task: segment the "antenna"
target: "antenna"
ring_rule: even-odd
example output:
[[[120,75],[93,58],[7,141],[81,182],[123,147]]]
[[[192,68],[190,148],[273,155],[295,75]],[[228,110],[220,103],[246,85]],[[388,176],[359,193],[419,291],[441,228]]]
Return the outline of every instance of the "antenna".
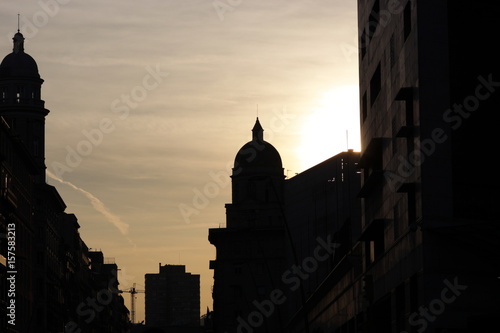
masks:
[[[18,13],[17,17],[18,15],[18,29],[17,30],[19,34],[20,30],[20,14]]]
[[[257,110],[256,108],[257,117],[257,119],[259,115],[259,111],[258,104],[256,106]]]
[[[346,149],[349,150],[349,141],[348,134],[348,130],[346,130],[346,147],[347,145]]]

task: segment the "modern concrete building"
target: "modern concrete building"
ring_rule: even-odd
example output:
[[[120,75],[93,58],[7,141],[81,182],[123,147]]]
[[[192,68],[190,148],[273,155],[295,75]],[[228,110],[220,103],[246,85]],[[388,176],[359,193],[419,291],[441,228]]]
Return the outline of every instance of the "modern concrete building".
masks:
[[[283,301],[283,284],[280,277],[285,270],[285,238],[286,234],[284,222],[284,176],[281,158],[277,150],[263,138],[263,131],[258,118],[252,130],[252,140],[245,144],[237,153],[232,174],[232,203],[226,205],[227,224],[225,228],[209,229],[209,240],[216,248],[216,260],[210,262],[210,268],[214,270],[214,285],[213,289],[214,309],[213,323],[216,332],[250,331],[255,332],[282,332],[285,326],[284,317],[280,306]]]
[[[485,332],[492,328],[500,308],[497,296],[500,290],[499,249],[497,245],[500,229],[494,203],[500,199],[499,179],[478,170],[477,158],[491,155],[491,144],[497,125],[491,118],[500,108],[500,75],[497,49],[491,41],[496,39],[500,4],[489,1],[417,1],[359,0],[360,51],[359,60],[360,72],[361,118],[363,185],[360,194],[363,206],[362,239],[364,243],[363,273],[368,300],[359,308],[345,308],[347,318],[356,318],[357,327],[364,327],[371,332],[395,332],[414,330],[430,332]]]
[[[175,327],[198,327],[200,324],[200,275],[187,273],[184,265],[166,265],[162,266],[160,265],[158,274],[151,273],[145,275],[145,318],[147,326],[160,328],[166,331]]]
[[[488,156],[497,123],[490,121],[500,106],[500,70],[493,44],[500,5],[487,1],[419,1],[359,0],[359,43],[362,152],[359,165],[362,171],[362,186],[359,192],[362,206],[361,234],[354,241],[352,248],[308,301],[304,325],[289,325],[292,332],[489,332],[496,329],[496,316],[500,309],[497,297],[500,291],[499,270],[500,251],[497,245],[500,229],[494,203],[499,199],[499,179],[478,171],[477,158]]]

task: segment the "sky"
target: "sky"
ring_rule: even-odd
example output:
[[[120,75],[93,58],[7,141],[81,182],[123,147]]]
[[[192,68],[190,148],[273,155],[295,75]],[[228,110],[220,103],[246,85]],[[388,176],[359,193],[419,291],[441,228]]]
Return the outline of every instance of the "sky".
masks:
[[[201,276],[201,309],[212,308],[211,289],[214,274],[209,268],[209,260],[215,260],[216,250],[208,241],[208,228],[225,227],[225,203],[231,202],[230,175],[236,153],[251,137],[251,131],[257,116],[264,129],[264,138],[280,152],[285,174],[289,178],[349,148],[360,151],[356,2],[344,0],[275,0],[271,1],[229,0],[104,0],[1,0],[0,21],[0,58],[12,52],[12,38],[19,26],[25,38],[25,51],[35,59],[43,79],[42,98],[50,112],[46,119],[46,150],[47,182],[56,187],[67,205],[66,212],[77,215],[82,238],[91,250],[102,250],[105,257],[113,258],[119,267],[120,288],[127,291],[135,282],[137,289],[144,290],[144,274],[158,272],[158,264],[184,264],[187,271]],[[136,304],[136,321],[144,321],[144,294],[138,293]],[[124,293],[126,305],[130,308],[130,294]]]

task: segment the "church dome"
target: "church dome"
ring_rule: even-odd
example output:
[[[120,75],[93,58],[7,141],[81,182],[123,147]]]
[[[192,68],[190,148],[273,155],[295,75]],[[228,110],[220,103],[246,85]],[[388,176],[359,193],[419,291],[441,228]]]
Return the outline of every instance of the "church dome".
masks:
[[[15,35],[13,39],[14,43],[14,47],[13,52],[7,55],[0,64],[0,78],[15,77],[40,78],[36,61],[28,54],[24,52],[24,38],[22,34],[18,32]]]
[[[254,128],[252,129],[253,135],[252,141],[245,144],[238,152],[235,159],[234,169],[235,173],[239,170],[242,172],[246,173],[252,170],[256,171],[264,169],[268,170],[272,169],[282,173],[282,161],[279,152],[269,143],[263,140],[263,129],[257,117],[257,119]]]

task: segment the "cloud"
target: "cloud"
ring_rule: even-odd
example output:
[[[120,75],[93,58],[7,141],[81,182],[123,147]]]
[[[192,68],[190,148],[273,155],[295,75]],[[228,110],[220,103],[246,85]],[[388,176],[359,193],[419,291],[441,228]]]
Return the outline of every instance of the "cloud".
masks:
[[[109,211],[106,207],[102,201],[89,192],[83,189],[78,187],[70,182],[62,180],[56,176],[47,169],[47,175],[51,178],[61,183],[69,186],[75,190],[83,194],[90,200],[91,204],[95,210],[102,214],[108,221],[110,223],[116,227],[123,235],[126,235],[128,232],[129,225],[123,222],[120,218]]]

